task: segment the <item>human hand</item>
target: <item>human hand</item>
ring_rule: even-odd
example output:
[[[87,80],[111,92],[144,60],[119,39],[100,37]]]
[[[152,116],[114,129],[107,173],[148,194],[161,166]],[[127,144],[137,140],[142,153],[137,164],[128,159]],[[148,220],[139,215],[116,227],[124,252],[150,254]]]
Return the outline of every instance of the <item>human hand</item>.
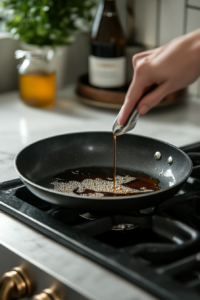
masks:
[[[144,93],[153,85],[158,85],[155,89],[144,96],[137,106],[138,113],[141,115],[146,114],[150,109],[156,105],[167,95],[175,91],[185,87],[195,81],[198,77],[200,73],[200,29],[188,34],[180,37],[173,40],[169,43],[153,50],[143,52],[133,56],[133,60],[134,74],[133,79],[126,96],[123,108],[118,120],[118,125],[123,125],[126,121],[130,113]]]

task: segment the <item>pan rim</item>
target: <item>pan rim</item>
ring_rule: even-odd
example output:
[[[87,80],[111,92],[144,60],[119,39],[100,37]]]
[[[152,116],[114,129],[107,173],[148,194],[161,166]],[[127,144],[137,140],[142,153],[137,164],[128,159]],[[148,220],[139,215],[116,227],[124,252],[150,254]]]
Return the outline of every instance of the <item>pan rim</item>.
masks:
[[[100,133],[107,134],[112,134],[112,131],[84,131],[80,132],[74,132],[56,135],[52,136],[42,139],[36,141],[26,146],[17,153],[14,160],[14,167],[19,177],[30,185],[36,188],[44,191],[50,193],[63,196],[66,197],[71,197],[75,199],[77,198],[80,199],[85,199],[95,201],[104,200],[102,201],[115,200],[126,200],[134,199],[135,195],[138,198],[142,198],[146,196],[148,194],[156,194],[154,195],[160,194],[167,191],[171,189],[172,187],[170,187],[157,191],[155,191],[147,193],[138,194],[130,196],[121,196],[113,197],[115,196],[105,197],[94,197],[74,195],[68,195],[61,192],[56,191],[52,189],[46,188],[42,186],[31,181],[21,174],[21,173],[18,169],[17,164],[17,160],[19,156],[23,151],[32,146],[35,144],[51,139],[58,137],[69,135],[88,134],[92,134],[90,133],[96,134]],[[190,169],[187,174],[182,180],[174,185],[173,184],[173,189],[179,185],[183,184],[189,177],[193,169],[193,165],[192,161],[188,155],[182,150],[175,146],[167,142],[157,139],[153,138],[143,135],[139,135],[131,133],[127,133],[129,134],[123,134],[127,136],[129,135],[134,136],[145,138],[159,142],[171,147],[181,152],[186,158],[189,161],[190,165]]]

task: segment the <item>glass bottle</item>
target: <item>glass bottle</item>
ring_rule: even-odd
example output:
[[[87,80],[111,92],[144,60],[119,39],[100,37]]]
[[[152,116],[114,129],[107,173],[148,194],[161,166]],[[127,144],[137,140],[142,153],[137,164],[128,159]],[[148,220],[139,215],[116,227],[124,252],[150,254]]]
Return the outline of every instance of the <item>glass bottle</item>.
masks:
[[[116,6],[115,0],[101,0],[93,25],[92,29],[91,38],[91,52],[89,58],[89,83],[96,87],[102,88],[106,88],[110,89],[123,87],[125,84],[125,66],[126,62],[125,57],[125,39],[122,28],[120,22]]]
[[[24,58],[21,64],[18,69],[19,77],[19,91],[21,99],[27,104],[31,106],[44,107],[48,107],[53,105],[55,101],[56,83],[56,79],[55,72],[49,63],[53,56],[53,50],[46,51],[42,50],[26,51],[18,50],[14,53],[16,58]]]

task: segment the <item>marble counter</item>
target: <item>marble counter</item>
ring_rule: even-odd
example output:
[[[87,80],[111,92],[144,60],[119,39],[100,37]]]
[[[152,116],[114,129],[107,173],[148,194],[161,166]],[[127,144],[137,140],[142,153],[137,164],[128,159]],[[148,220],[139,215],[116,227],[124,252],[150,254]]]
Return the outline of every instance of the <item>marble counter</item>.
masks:
[[[47,109],[35,108],[24,105],[20,100],[17,92],[13,92],[0,95],[0,171],[0,181],[12,179],[17,177],[13,164],[15,155],[25,146],[37,140],[51,136],[65,133],[85,131],[110,131],[117,112],[116,110],[112,110],[95,108],[80,103],[74,92],[74,87],[71,86],[59,92],[57,96],[56,105],[52,108]],[[136,127],[134,133],[156,138],[168,142],[177,146],[181,146],[200,141],[200,99],[193,96],[189,96],[186,102],[176,106],[160,109],[156,109],[145,116],[140,118]]]

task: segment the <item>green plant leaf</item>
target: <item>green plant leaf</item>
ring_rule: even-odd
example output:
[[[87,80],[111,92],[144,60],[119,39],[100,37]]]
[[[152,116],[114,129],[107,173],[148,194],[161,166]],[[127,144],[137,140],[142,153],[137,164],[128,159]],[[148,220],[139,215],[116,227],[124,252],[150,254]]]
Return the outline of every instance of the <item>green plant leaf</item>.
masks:
[[[27,43],[41,46],[45,45],[49,45],[53,46],[58,45],[64,45],[70,43],[73,39],[74,35],[82,29],[76,24],[80,24],[79,19],[84,20],[84,29],[87,25],[89,30],[93,18],[92,13],[95,3],[93,0],[24,0],[2,0],[2,5],[9,18],[6,23],[8,31],[14,36]]]

